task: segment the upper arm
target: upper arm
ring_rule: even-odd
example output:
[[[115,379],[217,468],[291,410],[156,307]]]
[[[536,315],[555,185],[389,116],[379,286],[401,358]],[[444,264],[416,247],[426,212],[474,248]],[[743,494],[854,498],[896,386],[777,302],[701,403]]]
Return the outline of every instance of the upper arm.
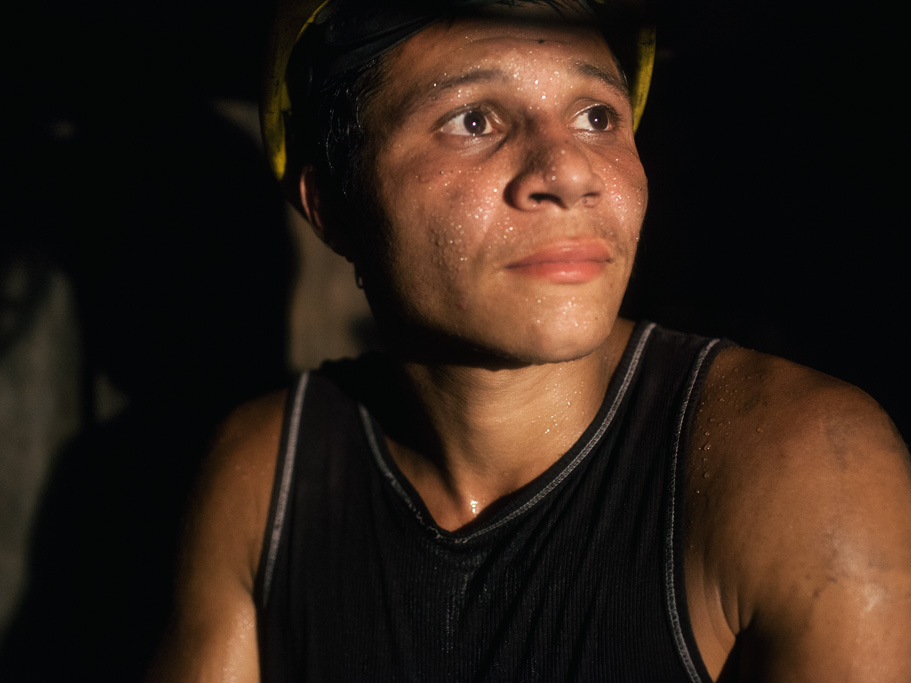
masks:
[[[149,678],[152,682],[215,681],[259,681],[259,666],[253,589],[269,504],[280,435],[283,397],[279,393],[239,409],[224,425],[204,466],[187,515],[177,575],[175,609],[171,625]]]
[[[795,480],[784,491],[762,541],[768,558],[763,564],[765,576],[755,578],[752,613],[743,642],[743,662],[754,680],[787,681],[837,680],[842,681],[911,681],[911,482],[907,450],[876,409],[858,396],[816,418],[811,430],[787,446],[811,461],[788,472]]]
[[[737,634],[739,681],[911,681],[911,466],[907,449],[886,415],[869,397],[853,387],[779,361],[771,361],[759,392],[742,391],[739,408],[729,413],[733,425],[727,456],[732,460],[715,492],[720,503],[715,510],[714,560],[708,571],[719,591],[732,632]],[[737,401],[736,382],[725,381],[728,399]]]

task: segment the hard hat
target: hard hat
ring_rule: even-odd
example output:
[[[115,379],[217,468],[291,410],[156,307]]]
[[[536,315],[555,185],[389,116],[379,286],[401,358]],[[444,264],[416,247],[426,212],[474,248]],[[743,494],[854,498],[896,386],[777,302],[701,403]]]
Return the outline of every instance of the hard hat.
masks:
[[[264,146],[273,173],[286,188],[290,198],[296,191],[297,178],[285,177],[297,170],[289,158],[287,142],[292,106],[287,79],[291,53],[307,32],[320,33],[316,73],[312,77],[314,91],[331,75],[362,64],[409,38],[450,11],[493,4],[496,0],[315,0],[278,0],[266,58],[260,113],[261,128]],[[654,27],[629,8],[642,4],[636,0],[577,0],[596,17],[605,33],[618,36],[614,41],[608,34],[608,42],[616,53],[619,41],[629,45],[625,58],[619,57],[626,70],[629,80],[634,130],[638,127],[646,102],[655,56]]]

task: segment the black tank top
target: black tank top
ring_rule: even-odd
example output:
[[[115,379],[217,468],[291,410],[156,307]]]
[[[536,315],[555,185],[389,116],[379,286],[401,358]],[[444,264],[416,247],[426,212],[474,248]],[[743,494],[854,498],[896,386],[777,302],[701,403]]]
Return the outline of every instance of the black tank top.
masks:
[[[682,518],[686,436],[709,364],[722,343],[639,323],[608,388],[599,413],[576,444],[546,472],[518,492],[481,525],[450,533],[435,524],[420,498],[392,461],[376,417],[346,389],[373,372],[365,360],[338,362],[301,376],[291,392],[256,591],[263,683],[299,681],[710,681],[692,636],[684,595]]]

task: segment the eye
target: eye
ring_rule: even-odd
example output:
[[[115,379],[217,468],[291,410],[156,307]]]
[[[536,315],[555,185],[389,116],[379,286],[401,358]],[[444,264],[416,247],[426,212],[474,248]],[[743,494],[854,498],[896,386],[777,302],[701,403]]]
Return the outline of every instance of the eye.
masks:
[[[584,110],[575,117],[572,122],[572,127],[581,130],[596,132],[604,132],[613,129],[617,118],[615,112],[609,107],[605,105],[595,105]]]
[[[444,123],[440,130],[443,133],[451,135],[466,136],[481,136],[490,133],[493,125],[489,116],[483,110],[475,109],[461,112]]]

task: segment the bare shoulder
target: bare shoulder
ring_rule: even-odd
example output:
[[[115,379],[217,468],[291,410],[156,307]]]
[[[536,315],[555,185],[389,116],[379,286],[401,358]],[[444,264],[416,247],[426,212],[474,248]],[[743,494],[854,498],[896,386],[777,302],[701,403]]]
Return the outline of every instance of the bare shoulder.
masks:
[[[794,466],[816,467],[824,463],[839,472],[869,471],[871,457],[906,468],[908,464],[907,450],[889,417],[871,397],[856,387],[819,372],[783,359],[734,346],[719,353],[708,375],[697,420],[712,435],[712,427],[719,438],[732,437],[744,446],[765,452],[772,443],[777,445],[776,453]],[[753,466],[762,467],[770,462],[766,459],[749,461]],[[862,452],[851,446],[865,445]],[[856,471],[851,467],[864,465]]]
[[[687,561],[699,577],[706,601],[716,600],[715,631],[728,627],[740,650],[740,672],[746,680],[911,680],[911,464],[906,446],[887,415],[870,396],[853,386],[788,361],[739,348],[721,351],[708,375],[690,444],[688,516],[697,550]]]
[[[187,513],[177,577],[175,611],[171,626],[149,679],[155,681],[258,680],[258,655],[255,630],[256,621],[253,592],[269,505],[280,440],[286,392],[279,392],[250,402],[236,409],[222,425],[202,469]]]
[[[200,525],[200,531],[210,535],[211,542],[227,543],[232,551],[243,552],[243,563],[238,565],[250,590],[255,577],[267,518],[280,440],[286,394],[283,390],[257,399],[236,408],[218,430],[210,453],[202,469],[188,519],[189,533],[193,533],[192,525]]]

